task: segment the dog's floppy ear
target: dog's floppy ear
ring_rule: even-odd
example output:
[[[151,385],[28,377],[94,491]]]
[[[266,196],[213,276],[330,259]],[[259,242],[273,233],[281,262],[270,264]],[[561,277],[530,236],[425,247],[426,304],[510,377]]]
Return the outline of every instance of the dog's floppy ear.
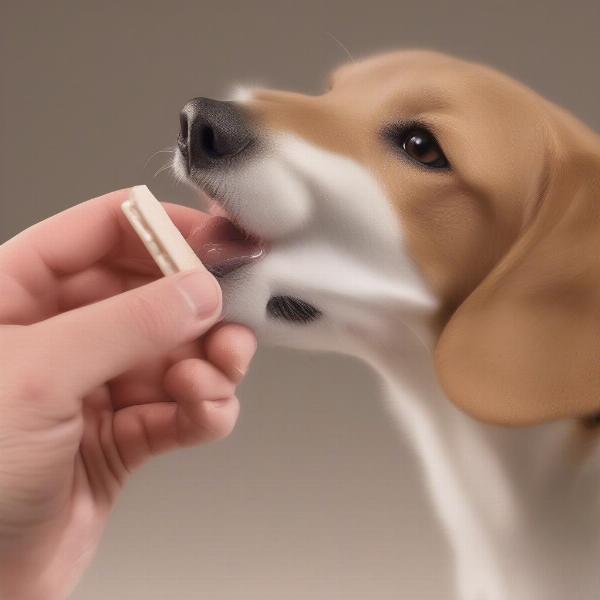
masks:
[[[534,216],[517,241],[496,267],[459,307],[443,330],[436,349],[436,366],[441,385],[450,399],[459,407],[480,420],[504,425],[530,425],[558,418],[589,415],[600,411],[600,150],[595,139],[583,127],[573,136],[568,136],[571,150],[558,149],[551,161],[546,189]],[[577,149],[577,133],[584,133],[585,147]]]

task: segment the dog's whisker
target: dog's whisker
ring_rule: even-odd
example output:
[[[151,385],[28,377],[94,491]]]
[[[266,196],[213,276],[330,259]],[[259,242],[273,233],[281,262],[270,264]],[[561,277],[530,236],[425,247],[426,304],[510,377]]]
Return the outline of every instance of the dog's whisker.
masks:
[[[328,31],[326,32],[337,44],[346,54],[352,62],[356,62],[356,61],[352,54],[345,44],[342,43],[332,32]]]
[[[143,168],[145,169],[153,158],[162,153],[165,153],[174,154],[176,150],[173,146],[169,146],[169,147],[162,149],[160,149],[154,152],[148,157],[144,163]]]
[[[169,161],[163,165],[154,173],[153,178],[155,178],[166,170],[171,168],[171,162]]]

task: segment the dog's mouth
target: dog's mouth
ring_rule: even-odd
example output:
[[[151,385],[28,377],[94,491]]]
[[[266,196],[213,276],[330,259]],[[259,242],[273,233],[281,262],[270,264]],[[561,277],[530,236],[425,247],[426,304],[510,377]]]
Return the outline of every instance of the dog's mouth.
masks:
[[[268,246],[267,242],[250,234],[228,217],[224,210],[219,206],[217,215],[213,215],[199,228],[194,231],[187,240],[206,267],[216,278],[220,279],[242,267],[256,262],[266,254]],[[307,324],[319,319],[322,314],[318,308],[302,299],[294,296],[286,295],[274,295],[269,300],[266,307],[267,314],[271,319],[296,324]]]
[[[211,205],[211,215],[201,227],[192,232],[188,238],[188,242],[205,266],[216,278],[221,279],[243,267],[251,265],[266,255],[271,245],[264,238],[250,233],[239,221],[226,211],[227,201],[223,198],[217,199],[215,191],[208,182],[193,177],[188,159],[187,150],[180,136],[178,140],[178,149],[174,161],[175,169],[183,172],[189,181]],[[275,294],[270,297],[265,308],[267,316],[272,320],[300,325],[305,325],[319,319],[322,315],[321,310],[305,300],[288,294]]]
[[[217,278],[221,278],[244,266],[251,264],[260,259],[266,253],[267,243],[248,233],[227,216],[219,215],[212,215],[201,227],[192,232],[187,240],[208,270]]]

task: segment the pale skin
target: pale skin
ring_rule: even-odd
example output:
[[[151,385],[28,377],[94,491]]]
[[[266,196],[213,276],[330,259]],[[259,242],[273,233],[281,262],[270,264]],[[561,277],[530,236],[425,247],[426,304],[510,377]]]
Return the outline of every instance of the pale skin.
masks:
[[[256,348],[254,333],[237,324],[220,324],[221,296],[217,281],[204,269],[163,278],[118,209],[127,196],[125,189],[84,203],[27,229],[0,248],[0,597],[15,600],[62,600],[68,597],[91,561],[116,500],[130,473],[152,456],[169,450],[221,439],[233,430],[239,411],[236,388],[244,376]],[[207,216],[198,211],[173,204],[164,206],[184,236],[202,242],[198,232]]]

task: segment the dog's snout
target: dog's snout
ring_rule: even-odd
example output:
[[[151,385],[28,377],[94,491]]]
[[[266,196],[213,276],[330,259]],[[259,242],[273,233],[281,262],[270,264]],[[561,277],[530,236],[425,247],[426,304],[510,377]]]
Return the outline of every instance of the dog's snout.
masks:
[[[253,145],[254,136],[246,115],[234,102],[219,101],[206,98],[195,98],[187,103],[182,110],[180,116],[180,131],[178,139],[178,147],[187,163],[188,171],[195,167],[203,169],[215,167],[225,160],[246,151]]]

